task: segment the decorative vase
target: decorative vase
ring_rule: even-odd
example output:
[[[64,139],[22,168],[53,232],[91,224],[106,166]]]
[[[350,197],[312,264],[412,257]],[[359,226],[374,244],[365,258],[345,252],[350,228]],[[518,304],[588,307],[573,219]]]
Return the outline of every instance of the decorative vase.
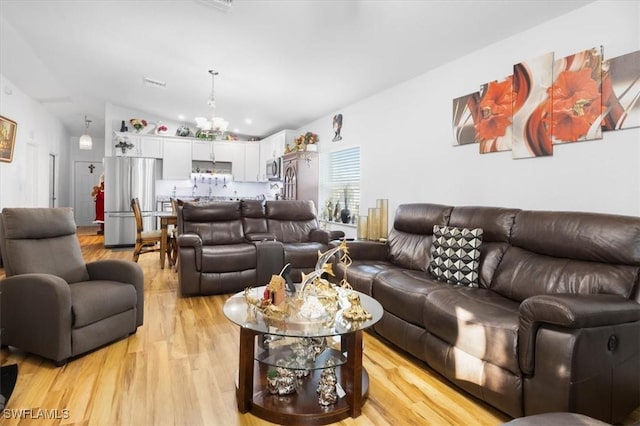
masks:
[[[342,223],[346,223],[344,224],[350,223],[351,219],[351,213],[349,209],[347,208],[341,209],[340,216]]]
[[[126,132],[128,130],[126,126],[125,127],[125,122],[126,121],[122,120],[121,125],[120,132]]]
[[[305,146],[305,150],[311,152],[317,152],[317,145],[313,144],[308,144],[306,145]]]
[[[176,136],[185,137],[189,136],[190,132],[190,130],[187,126],[183,125],[179,127],[178,128],[176,132]]]

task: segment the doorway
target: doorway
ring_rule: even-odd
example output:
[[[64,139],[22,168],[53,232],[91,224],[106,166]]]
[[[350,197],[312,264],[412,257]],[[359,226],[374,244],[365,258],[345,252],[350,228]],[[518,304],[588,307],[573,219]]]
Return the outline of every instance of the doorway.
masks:
[[[81,161],[76,161],[74,169],[74,213],[77,226],[91,226],[96,217],[95,205],[95,201],[91,194],[94,186],[97,186],[103,173],[103,166],[101,162]]]

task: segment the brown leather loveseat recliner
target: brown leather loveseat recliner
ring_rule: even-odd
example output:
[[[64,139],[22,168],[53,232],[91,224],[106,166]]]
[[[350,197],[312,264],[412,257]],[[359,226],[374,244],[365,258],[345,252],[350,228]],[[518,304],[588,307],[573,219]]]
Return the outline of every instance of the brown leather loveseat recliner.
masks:
[[[313,201],[299,201],[283,200],[262,202],[255,200],[242,201],[221,201],[195,204],[187,203],[178,208],[178,267],[180,291],[182,295],[199,295],[232,293],[251,287],[266,285],[273,274],[278,274],[287,262],[292,264],[291,278],[296,281],[301,279],[301,272],[312,271],[318,259],[318,251],[327,251],[329,240],[345,236],[341,231],[333,232],[320,230]]]
[[[379,335],[423,361],[461,388],[513,417],[549,412],[577,412],[609,422],[618,422],[640,405],[640,218],[608,214],[537,211],[489,207],[456,207],[433,204],[403,204],[397,210],[387,242],[355,241],[348,244],[353,263],[346,270],[348,280],[353,287],[374,297],[384,308],[383,318],[373,329]],[[431,270],[434,225],[483,230],[476,287],[453,285],[436,279]],[[343,279],[344,265],[335,263],[336,279]]]

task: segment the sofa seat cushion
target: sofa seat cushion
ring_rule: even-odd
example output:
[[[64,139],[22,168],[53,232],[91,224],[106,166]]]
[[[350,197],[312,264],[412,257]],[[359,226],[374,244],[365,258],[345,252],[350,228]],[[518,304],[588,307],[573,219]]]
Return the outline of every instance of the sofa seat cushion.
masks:
[[[202,263],[201,272],[205,273],[212,272],[220,273],[222,272],[241,271],[256,268],[257,261],[256,254],[256,249],[254,245],[249,243],[242,244],[202,246]]]
[[[79,328],[107,318],[136,308],[137,300],[137,294],[134,285],[119,282],[102,280],[94,280],[74,283],[69,285],[71,297],[73,320],[73,328]]]
[[[375,276],[373,283],[372,295],[383,307],[385,311],[389,312],[401,319],[410,323],[421,326],[423,323],[423,318],[424,300],[427,294],[444,286],[449,286],[448,284],[438,281],[426,272],[410,270],[399,268],[384,271]]]
[[[316,264],[319,258],[319,252],[323,252],[327,250],[327,245],[316,242],[306,242],[302,243],[283,243],[285,260],[285,264],[290,263],[293,268],[313,268]]]
[[[402,269],[384,260],[353,260],[351,265],[348,266],[346,279],[354,290],[361,292],[370,296],[372,295],[372,287],[374,278],[383,271],[387,271],[393,269]],[[340,282],[345,276],[345,266],[340,263],[335,263],[333,269],[335,276],[333,282]]]
[[[488,289],[449,286],[441,288],[426,295],[423,312],[425,328],[432,334],[470,355],[506,369],[517,375],[520,374],[517,346],[518,340],[519,304]]]

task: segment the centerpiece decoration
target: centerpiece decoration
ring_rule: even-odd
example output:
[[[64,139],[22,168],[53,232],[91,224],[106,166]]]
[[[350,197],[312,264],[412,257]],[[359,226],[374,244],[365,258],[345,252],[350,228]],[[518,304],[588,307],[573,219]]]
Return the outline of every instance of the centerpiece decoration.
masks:
[[[348,282],[346,275],[351,262],[346,240],[343,240],[340,244],[322,253],[318,253],[319,257],[314,270],[308,274],[303,273],[301,283],[292,291],[287,289],[286,280],[283,274],[287,269],[288,264],[279,275],[273,275],[265,288],[261,298],[257,297],[250,287],[245,290],[244,295],[249,311],[248,320],[257,321],[256,314],[261,312],[263,320],[269,325],[276,327],[285,326],[289,329],[293,327],[310,330],[322,327],[329,327],[333,325],[337,312],[342,309],[340,317],[346,321],[357,323],[371,318],[370,314],[362,307],[359,297]],[[345,267],[345,275],[337,286],[322,277],[325,273],[335,277],[331,260],[337,253],[341,253],[339,260]]]
[[[322,373],[317,389],[319,405],[326,406],[334,404],[341,395],[337,381],[334,362],[329,354],[329,360],[323,355],[323,361],[316,360],[328,347],[326,335],[331,335],[336,328],[353,330],[373,316],[362,307],[357,291],[353,290],[347,279],[347,271],[352,262],[345,239],[340,244],[324,252],[318,252],[318,260],[314,270],[308,274],[303,273],[301,283],[293,287],[288,277],[289,265],[285,266],[279,275],[273,275],[260,296],[250,287],[245,289],[244,296],[248,308],[247,321],[256,323],[260,319],[269,326],[282,331],[268,336],[263,343],[278,354],[273,364],[275,368],[269,370],[266,377],[267,391],[273,395],[287,395],[295,392],[297,383],[310,375],[310,370],[318,368],[316,362],[323,362]],[[323,277],[324,273],[335,277],[333,270],[333,258],[339,254],[338,261],[344,266],[345,274],[338,284],[333,284]],[[303,330],[312,333],[319,332],[319,336],[297,338],[292,344],[285,330]]]

